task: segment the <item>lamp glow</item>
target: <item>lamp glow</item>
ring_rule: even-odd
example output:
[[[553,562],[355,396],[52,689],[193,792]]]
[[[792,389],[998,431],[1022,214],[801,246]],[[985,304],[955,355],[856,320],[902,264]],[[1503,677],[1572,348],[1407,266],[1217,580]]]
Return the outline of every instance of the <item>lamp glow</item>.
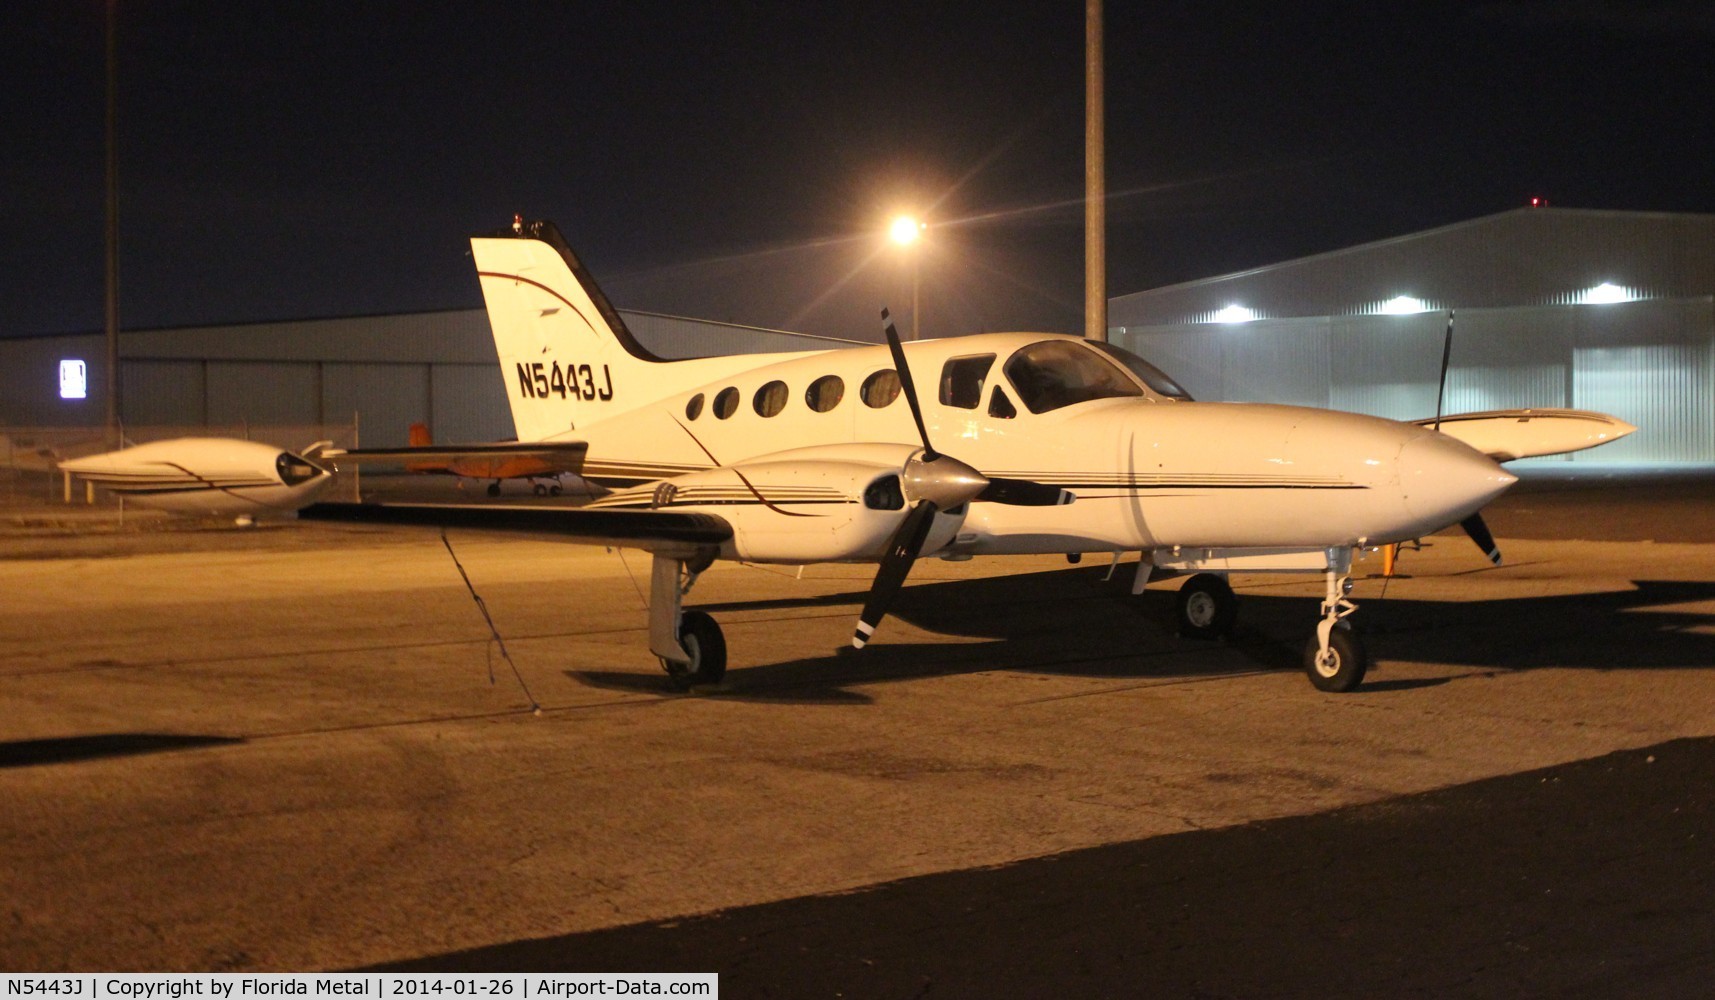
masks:
[[[1243,323],[1257,319],[1257,314],[1252,310],[1239,304],[1231,304],[1213,314],[1213,321],[1220,323]]]
[[[915,242],[919,237],[926,225],[909,216],[902,216],[893,220],[889,229],[890,238],[896,243],[905,245]]]
[[[1632,290],[1609,282],[1604,282],[1581,293],[1577,300],[1581,304],[1611,304],[1632,301],[1637,298]]]
[[[1378,310],[1380,314],[1391,315],[1407,315],[1425,312],[1429,310],[1428,304],[1422,300],[1411,296],[1400,295],[1382,303]]]

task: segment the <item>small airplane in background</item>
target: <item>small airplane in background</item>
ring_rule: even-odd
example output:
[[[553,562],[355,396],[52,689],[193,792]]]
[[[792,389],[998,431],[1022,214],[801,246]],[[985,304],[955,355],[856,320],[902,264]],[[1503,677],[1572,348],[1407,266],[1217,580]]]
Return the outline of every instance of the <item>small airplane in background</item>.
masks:
[[[536,496],[560,496],[563,491],[561,476],[574,471],[582,456],[582,451],[563,454],[537,452],[505,455],[485,451],[436,461],[409,460],[404,467],[409,473],[448,475],[466,479],[491,479],[486,491],[489,497],[499,497],[502,483],[504,479],[527,479]],[[421,453],[433,446],[432,434],[424,422],[410,424],[409,443],[412,454]]]
[[[333,481],[333,467],[318,458],[329,442],[319,442],[299,454],[265,443],[240,439],[187,437],[146,443],[113,451],[59,462],[58,467],[139,505],[187,516],[231,516],[248,525],[258,516],[293,512],[313,502]]]
[[[302,512],[308,518],[515,531],[651,551],[650,649],[679,686],[719,681],[727,664],[719,623],[681,602],[702,572],[718,558],[762,563],[875,562],[880,565],[852,638],[856,648],[869,643],[917,557],[1140,552],[1135,593],[1157,572],[1192,574],[1177,596],[1178,625],[1183,634],[1211,638],[1232,630],[1238,603],[1225,577],[1232,572],[1319,573],[1326,595],[1303,657],[1308,679],[1321,690],[1349,691],[1362,682],[1368,657],[1351,627],[1351,566],[1358,551],[1460,525],[1489,553],[1495,547],[1478,511],[1517,479],[1459,437],[1468,432],[1498,457],[1519,458],[1613,441],[1636,428],[1601,413],[1518,411],[1438,418],[1439,428],[1307,407],[1195,402],[1160,369],[1116,346],[1053,333],[995,333],[901,344],[884,310],[886,346],[664,361],[642,348],[552,223],[515,221],[511,228],[471,242],[521,448],[559,447],[574,473],[617,490],[584,506],[317,504]],[[919,398],[912,370],[934,372],[927,397]]]

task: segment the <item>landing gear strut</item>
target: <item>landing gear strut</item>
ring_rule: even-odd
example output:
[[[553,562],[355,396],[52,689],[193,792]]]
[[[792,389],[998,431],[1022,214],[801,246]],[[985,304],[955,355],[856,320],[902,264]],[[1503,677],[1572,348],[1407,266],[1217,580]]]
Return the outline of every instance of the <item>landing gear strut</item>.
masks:
[[[657,552],[653,556],[650,603],[650,648],[660,661],[675,689],[687,690],[696,685],[717,684],[726,672],[726,646],[720,625],[704,611],[682,611],[682,599],[689,591],[702,571],[706,570],[716,556],[714,552],[696,552],[679,555]]]
[[[1359,606],[1348,598],[1352,588],[1350,576],[1352,550],[1338,550],[1331,550],[1328,568],[1325,572],[1326,592],[1316,633],[1307,643],[1304,660],[1305,670],[1312,684],[1320,690],[1332,692],[1348,692],[1359,686],[1367,669],[1367,653],[1347,620]]]

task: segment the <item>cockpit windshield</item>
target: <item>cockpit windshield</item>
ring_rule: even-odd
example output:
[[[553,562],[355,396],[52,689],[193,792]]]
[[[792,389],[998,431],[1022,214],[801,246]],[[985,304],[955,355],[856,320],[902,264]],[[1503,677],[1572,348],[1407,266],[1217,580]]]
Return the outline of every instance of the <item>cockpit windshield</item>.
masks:
[[[1143,396],[1143,391],[1111,361],[1075,342],[1055,340],[1039,342],[1019,349],[1005,363],[1004,372],[1015,388],[1021,400],[1032,413],[1043,413],[1066,406],[1095,399]]]
[[[1088,346],[1109,356],[1126,368],[1156,394],[1169,399],[1188,402],[1193,398],[1167,374],[1149,362],[1131,352],[1107,342],[1089,342]]]

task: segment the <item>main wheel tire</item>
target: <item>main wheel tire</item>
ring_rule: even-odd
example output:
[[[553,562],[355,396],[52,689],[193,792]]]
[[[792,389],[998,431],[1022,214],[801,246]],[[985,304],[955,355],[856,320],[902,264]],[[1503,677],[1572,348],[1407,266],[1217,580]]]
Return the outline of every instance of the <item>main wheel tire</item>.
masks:
[[[1238,608],[1236,596],[1225,579],[1215,574],[1201,573],[1190,578],[1177,592],[1176,621],[1178,633],[1187,638],[1213,639],[1230,634],[1236,621]]]
[[[1364,678],[1367,668],[1367,655],[1361,640],[1350,629],[1335,627],[1330,634],[1328,659],[1319,660],[1319,644],[1314,634],[1309,640],[1304,653],[1304,666],[1310,681],[1316,688],[1329,692],[1348,692],[1357,688]]]
[[[726,671],[727,650],[720,625],[709,614],[699,611],[687,611],[682,614],[678,635],[681,644],[692,659],[688,665],[681,665],[663,659],[662,663],[674,685],[682,691],[694,686],[716,684],[722,680]]]

